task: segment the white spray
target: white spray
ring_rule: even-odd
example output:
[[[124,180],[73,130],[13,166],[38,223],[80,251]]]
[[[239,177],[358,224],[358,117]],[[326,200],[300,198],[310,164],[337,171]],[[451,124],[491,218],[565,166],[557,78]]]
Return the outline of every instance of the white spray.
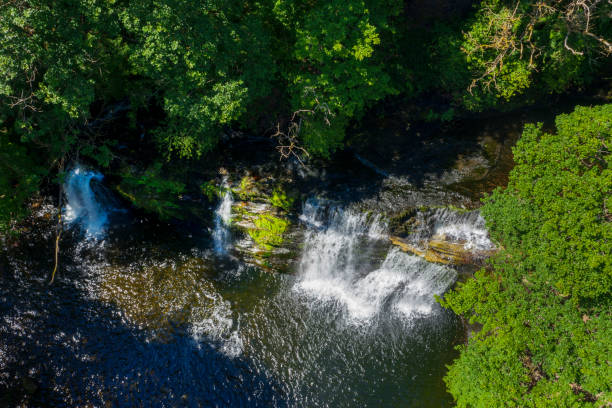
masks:
[[[218,254],[222,255],[226,253],[230,242],[230,234],[229,227],[231,220],[231,213],[233,201],[233,197],[227,180],[225,177],[222,184],[224,191],[221,201],[215,212],[215,225],[213,233],[214,250]]]
[[[386,310],[404,317],[432,314],[435,301],[434,296],[443,294],[456,279],[456,273],[451,269],[427,262],[418,257],[406,254],[395,248],[390,249],[380,267],[363,267],[372,257],[371,248],[385,243],[385,227],[377,218],[338,208],[325,208],[310,200],[305,205],[301,219],[311,227],[307,233],[303,252],[299,267],[299,278],[293,289],[304,294],[316,304],[325,304],[338,306],[345,312],[350,322],[360,324],[368,323]]]
[[[453,242],[461,243],[466,250],[484,251],[493,249],[495,246],[490,240],[488,232],[485,225],[485,221],[479,211],[459,212],[446,208],[442,208],[432,211],[422,212],[417,215],[419,228],[409,237],[418,245],[434,237],[442,238],[448,241]]]
[[[68,224],[78,223],[82,226],[88,238],[98,239],[103,236],[108,219],[108,214],[96,197],[92,185],[92,181],[102,181],[103,175],[94,171],[86,170],[79,166],[75,166],[69,173],[64,186],[64,190],[67,203],[64,209],[64,219]]]

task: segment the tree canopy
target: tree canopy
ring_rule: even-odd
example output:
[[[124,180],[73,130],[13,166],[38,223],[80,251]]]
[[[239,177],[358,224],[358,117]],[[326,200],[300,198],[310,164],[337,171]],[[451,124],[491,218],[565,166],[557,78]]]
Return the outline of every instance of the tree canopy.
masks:
[[[373,104],[396,94],[411,100],[437,93],[445,99],[444,114],[516,107],[553,92],[562,92],[595,79],[611,49],[610,2],[566,0],[558,2],[483,0],[470,9],[439,12],[421,4],[392,0],[306,1],[184,2],[173,0],[82,0],[68,1],[10,0],[0,3],[0,105],[1,154],[24,157],[10,164],[0,163],[4,179],[2,194],[19,189],[8,213],[14,214],[38,183],[57,173],[70,159],[86,158],[101,166],[117,165],[118,151],[130,135],[150,153],[145,168],[164,166],[158,177],[166,177],[171,164],[200,159],[219,145],[220,135],[230,127],[260,133],[281,127],[293,129],[294,142],[314,156],[328,157],[345,144],[347,126],[360,119]],[[118,133],[109,127],[119,119],[130,128]]]
[[[443,304],[475,323],[482,324],[482,330],[461,348],[461,355],[450,368],[446,381],[459,407],[518,406],[527,407],[562,406],[606,406],[612,403],[612,337],[612,256],[612,168],[612,104],[592,108],[578,107],[573,113],[558,116],[556,122],[557,131],[553,134],[543,131],[541,125],[528,125],[514,150],[516,163],[506,189],[499,189],[486,199],[482,211],[492,236],[503,248],[488,269],[484,269],[446,296]]]
[[[268,135],[275,129],[303,152],[328,159],[350,139],[349,126],[362,118],[375,103],[398,95],[411,104],[435,95],[445,111],[435,112],[441,117],[525,106],[548,95],[578,89],[601,77],[612,53],[612,1],[597,0],[482,0],[465,10],[439,11],[425,2],[390,0],[247,0],[243,2],[158,0],[0,0],[0,233],[6,233],[27,213],[26,202],[44,185],[58,185],[69,162],[80,160],[115,171],[117,190],[137,206],[164,217],[181,217],[175,202],[186,190],[188,167],[212,153],[230,128]],[[514,151],[516,164],[507,187],[488,196],[482,211],[492,235],[502,249],[489,266],[447,295],[441,303],[483,327],[461,350],[460,357],[450,366],[446,382],[459,407],[532,406],[612,406],[612,255],[612,104],[592,108],[578,107],[573,113],[557,117],[555,133],[546,132],[541,124],[527,125]],[[265,219],[262,228],[273,232],[286,227]]]

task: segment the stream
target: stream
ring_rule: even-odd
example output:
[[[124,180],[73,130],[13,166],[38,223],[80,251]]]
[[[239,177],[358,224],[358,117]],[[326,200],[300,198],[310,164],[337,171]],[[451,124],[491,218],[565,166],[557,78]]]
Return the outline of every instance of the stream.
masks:
[[[404,157],[384,163],[382,151],[358,160],[374,169],[368,177],[376,177],[380,191],[361,200],[343,200],[370,181],[350,180],[358,189],[331,186],[342,193],[334,200],[315,194],[300,202],[296,222],[301,232],[297,250],[285,273],[276,273],[243,261],[233,249],[237,244],[231,230],[234,200],[226,177],[223,181],[224,191],[213,211],[211,228],[176,227],[135,212],[113,196],[102,174],[79,164],[73,166],[65,183],[65,221],[59,271],[52,286],[48,284],[58,208],[44,201],[34,211],[26,244],[9,248],[0,262],[0,406],[60,406],[251,407],[452,407],[443,379],[446,367],[458,354],[455,347],[465,341],[466,329],[458,317],[438,305],[434,297],[443,295],[458,280],[458,269],[403,252],[389,241],[390,227],[382,212],[400,201],[421,204],[420,200],[437,200],[441,193],[430,189],[431,168],[410,167],[414,152],[406,148]],[[433,235],[459,239],[466,249],[493,249],[482,218],[475,210],[463,212],[440,207],[417,213],[413,240]],[[506,162],[487,169],[488,178],[459,178],[465,166],[479,166],[479,160],[462,151],[451,173],[438,172],[436,182],[452,186],[448,204],[462,203],[456,191],[480,194],[503,182],[511,165]],[[518,125],[499,133],[479,130],[485,143],[498,139],[497,157],[511,157],[508,150],[521,132]],[[365,204],[374,211],[362,211]]]

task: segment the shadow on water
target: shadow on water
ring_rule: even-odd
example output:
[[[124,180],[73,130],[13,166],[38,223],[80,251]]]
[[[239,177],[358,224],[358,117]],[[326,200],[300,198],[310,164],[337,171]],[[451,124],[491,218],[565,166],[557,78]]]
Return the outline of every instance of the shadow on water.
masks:
[[[453,348],[461,334],[458,320],[443,310],[433,318],[418,320],[391,318],[382,305],[378,323],[349,324],[342,307],[295,291],[295,276],[248,270],[231,280],[222,278],[223,265],[213,258],[211,267],[204,247],[193,244],[202,238],[177,229],[120,213],[117,217],[127,217],[125,226],[111,216],[103,243],[83,241],[77,229],[69,229],[63,234],[60,271],[53,286],[47,284],[53,254],[53,216],[45,222],[35,218],[23,244],[8,251],[8,261],[0,276],[0,406],[303,406],[449,406],[451,402],[443,383],[444,365],[457,355]],[[232,343],[234,332],[239,339],[239,353],[227,353]],[[372,267],[381,260],[367,256]],[[201,336],[193,336],[199,326]]]
[[[603,103],[599,99],[586,97],[581,99],[568,98],[557,101],[552,105],[527,108],[523,110],[487,117],[459,119],[446,123],[409,122],[397,107],[394,114],[386,113],[380,118],[373,114],[365,117],[358,127],[348,131],[347,140],[348,148],[336,154],[331,162],[322,169],[314,172],[312,179],[316,179],[321,195],[347,203],[376,200],[367,207],[390,212],[402,211],[410,207],[450,205],[469,208],[478,207],[481,198],[498,186],[506,186],[508,179],[508,173],[514,166],[512,148],[520,137],[525,124],[542,122],[545,130],[554,131],[555,115],[572,112],[576,104],[589,105]]]
[[[204,341],[196,342],[179,327],[163,340],[152,338],[147,331],[126,323],[116,308],[92,298],[87,292],[87,271],[65,264],[54,285],[48,287],[46,274],[38,274],[31,271],[48,271],[48,263],[39,252],[48,245],[41,244],[19,251],[24,258],[3,269],[0,279],[0,406],[232,406],[286,406],[283,389],[273,378],[256,370],[248,359],[241,357],[229,358]]]

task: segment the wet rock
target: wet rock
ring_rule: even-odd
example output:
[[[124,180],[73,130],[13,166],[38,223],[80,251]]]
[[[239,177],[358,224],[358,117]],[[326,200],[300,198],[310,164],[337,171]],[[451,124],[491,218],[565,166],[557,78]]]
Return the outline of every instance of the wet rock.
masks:
[[[238,237],[235,241],[234,248],[243,260],[266,269],[285,269],[287,265],[295,255],[294,250],[298,241],[295,234],[295,226],[290,217],[295,200],[294,195],[286,191],[282,183],[272,175],[267,175],[261,171],[256,174],[249,172],[230,188],[237,199],[232,206],[232,215],[231,228]]]
[[[238,201],[232,208],[232,214],[234,214],[233,221],[234,219],[233,225],[245,230],[255,229],[256,227],[255,222],[263,215],[276,215],[275,207],[268,203],[257,203],[249,201]]]
[[[412,233],[414,229],[418,227],[418,219],[416,218],[417,210],[416,208],[410,208],[395,216],[391,217],[389,221],[389,230],[391,234],[401,237],[403,236],[407,236]]]
[[[489,257],[495,252],[494,250],[472,249],[466,247],[465,242],[453,242],[448,240],[443,236],[434,236],[427,242],[416,244],[404,238],[391,236],[390,241],[404,251],[422,257],[429,262],[445,264],[462,265],[481,263],[485,259]]]

